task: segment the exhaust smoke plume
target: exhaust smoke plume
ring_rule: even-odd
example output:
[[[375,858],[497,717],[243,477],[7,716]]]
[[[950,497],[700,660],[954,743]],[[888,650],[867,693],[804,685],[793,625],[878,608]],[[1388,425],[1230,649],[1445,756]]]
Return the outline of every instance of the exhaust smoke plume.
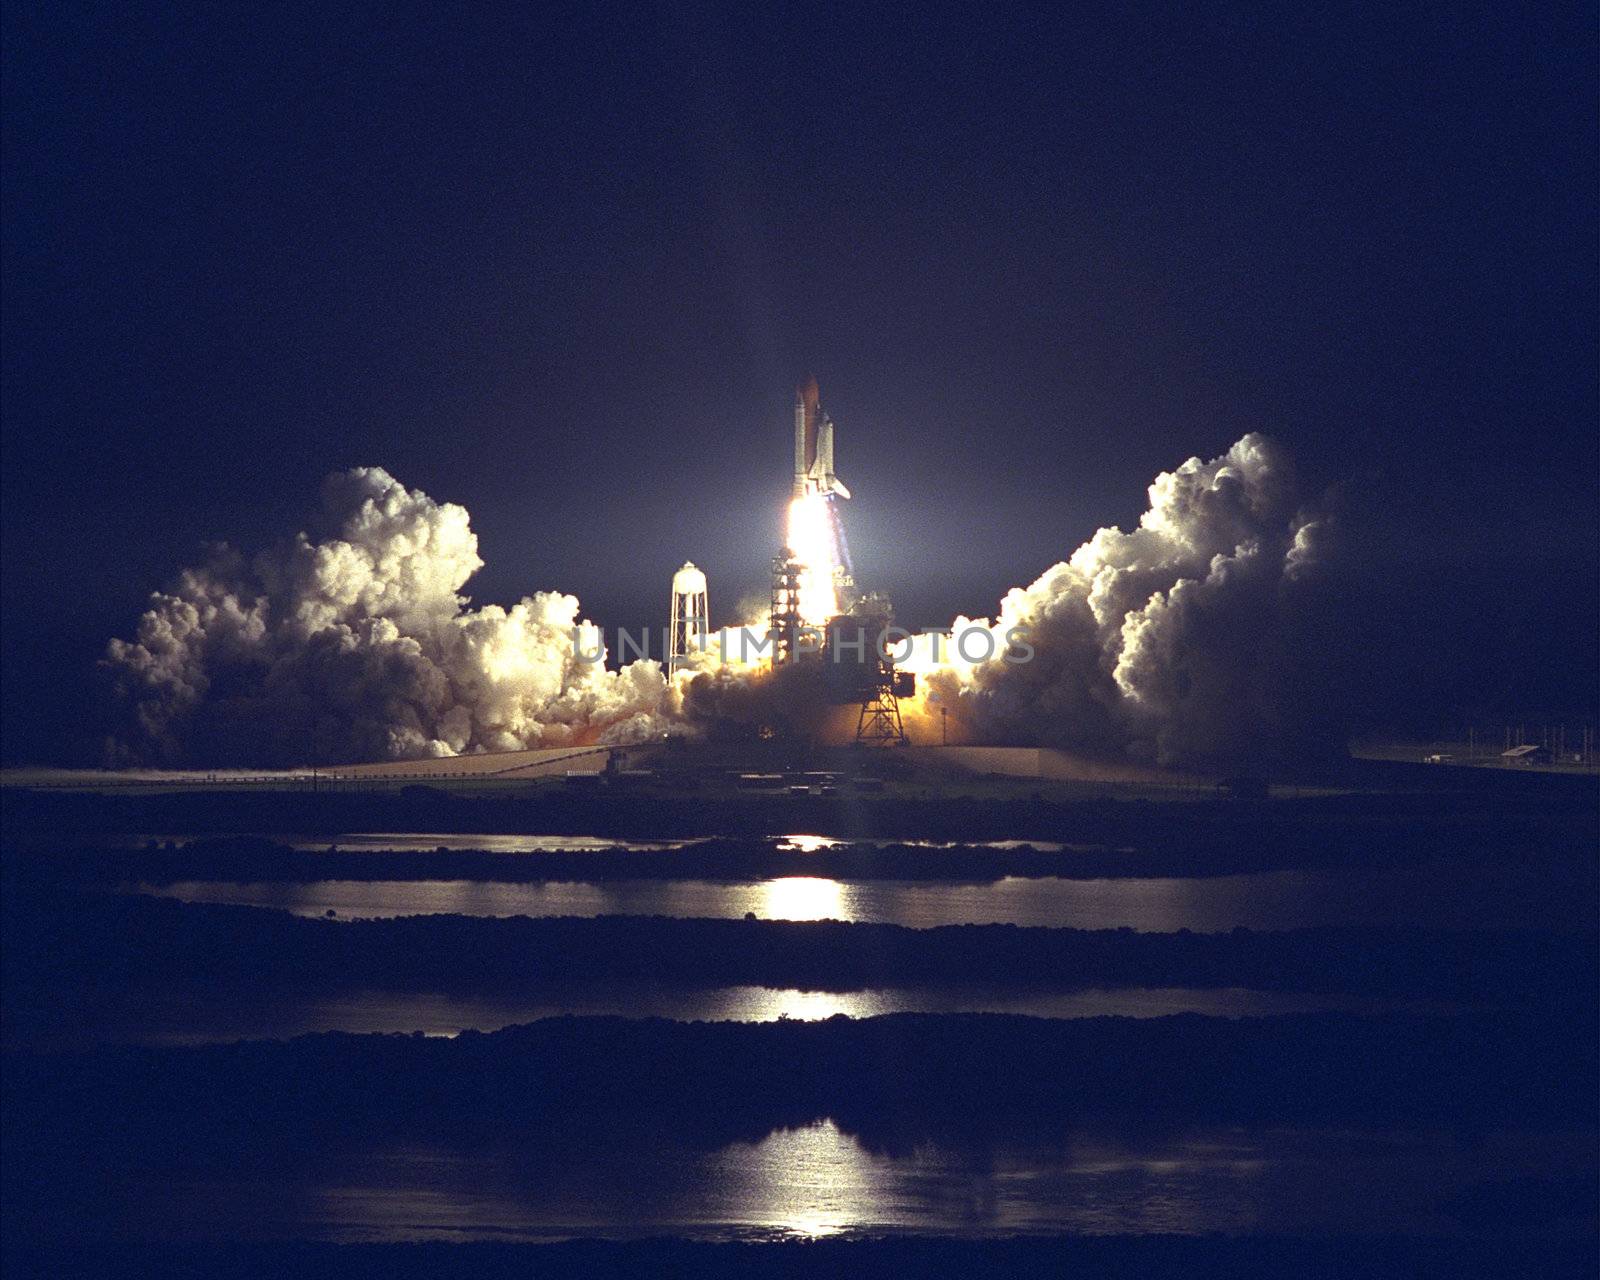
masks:
[[[336,763],[607,742],[768,725],[829,737],[837,729],[815,680],[804,671],[773,671],[718,633],[670,680],[655,661],[639,660],[614,671],[578,657],[604,648],[600,628],[580,619],[578,600],[557,592],[538,592],[514,606],[471,609],[460,590],[481,564],[466,510],[404,487],[380,468],[362,468],[330,477],[324,486],[321,540],[303,534],[250,560],[223,546],[153,599],[133,642],[112,641],[106,660],[129,716],[110,753],[117,761],[207,765]],[[1270,439],[1252,433],[1210,462],[1191,459],[1151,484],[1149,509],[1131,533],[1107,527],[1027,587],[1010,590],[994,620],[956,620],[963,651],[920,635],[902,666],[918,673],[918,696],[903,707],[915,740],[1054,746],[1169,765],[1221,768],[1281,763],[1341,747],[1327,675],[1315,665],[1329,646],[1319,570],[1328,556],[1329,520],[1301,504],[1288,455]],[[1016,636],[1025,637],[1029,660],[1017,662]]]
[[[133,642],[111,641],[106,661],[129,713],[129,727],[111,744],[117,760],[171,763],[289,765],[452,755],[604,740],[632,742],[664,730],[669,685],[657,662],[641,660],[616,673],[576,657],[574,639],[591,655],[601,643],[600,629],[580,620],[576,597],[540,591],[513,606],[470,609],[460,590],[482,563],[466,509],[406,488],[380,468],[361,468],[331,476],[323,487],[322,518],[328,534],[319,542],[304,534],[249,561],[224,545],[152,599]]]
[[[1106,527],[1026,588],[1014,588],[1002,599],[998,620],[957,620],[956,631],[978,625],[993,633],[997,655],[1016,628],[1034,649],[1030,662],[968,661],[948,647],[936,657],[928,637],[919,637],[909,668],[920,672],[922,710],[935,698],[967,741],[1060,746],[1175,765],[1224,767],[1276,763],[1342,750],[1342,734],[1329,699],[1330,673],[1321,667],[1328,641],[1312,632],[1323,606],[1318,573],[1328,555],[1329,520],[1300,503],[1290,457],[1269,438],[1251,433],[1211,462],[1193,458],[1149,486],[1150,507],[1132,533]],[[967,656],[982,659],[986,648],[968,641]]]

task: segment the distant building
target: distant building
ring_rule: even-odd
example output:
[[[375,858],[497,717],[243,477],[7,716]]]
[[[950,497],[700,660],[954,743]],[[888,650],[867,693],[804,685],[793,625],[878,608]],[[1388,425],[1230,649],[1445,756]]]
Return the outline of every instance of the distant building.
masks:
[[[1548,748],[1537,744],[1526,744],[1502,752],[1500,757],[1501,763],[1524,766],[1549,762],[1552,756]]]

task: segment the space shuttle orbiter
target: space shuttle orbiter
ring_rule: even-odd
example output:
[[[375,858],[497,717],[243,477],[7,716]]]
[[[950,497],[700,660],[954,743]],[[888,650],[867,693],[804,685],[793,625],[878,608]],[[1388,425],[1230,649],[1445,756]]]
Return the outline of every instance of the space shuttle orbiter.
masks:
[[[795,407],[795,463],[793,496],[798,498],[814,492],[849,499],[849,491],[834,473],[833,449],[834,423],[820,407],[818,385],[813,375],[796,388]]]

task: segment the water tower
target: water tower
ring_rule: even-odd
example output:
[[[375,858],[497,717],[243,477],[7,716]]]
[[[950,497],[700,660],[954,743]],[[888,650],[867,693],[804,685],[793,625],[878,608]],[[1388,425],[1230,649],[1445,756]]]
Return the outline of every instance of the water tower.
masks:
[[[709,617],[706,575],[689,560],[673,576],[669,639],[668,670],[673,671],[683,666],[688,655],[698,650],[709,633]]]

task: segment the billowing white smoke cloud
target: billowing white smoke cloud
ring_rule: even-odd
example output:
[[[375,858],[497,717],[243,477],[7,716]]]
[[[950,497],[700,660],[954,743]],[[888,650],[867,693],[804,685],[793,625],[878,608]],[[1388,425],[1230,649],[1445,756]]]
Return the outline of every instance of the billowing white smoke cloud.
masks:
[[[1030,661],[933,662],[923,638],[911,663],[968,734],[980,741],[1023,742],[1115,752],[1170,765],[1220,765],[1280,761],[1334,749],[1339,728],[1318,701],[1320,647],[1310,625],[1316,611],[1316,572],[1327,555],[1328,521],[1300,505],[1290,459],[1276,442],[1252,433],[1209,463],[1195,457],[1149,486],[1150,507],[1132,533],[1104,527],[1070,557],[1003,599],[998,619],[972,624],[992,631],[998,646],[1017,627],[1034,650]],[[981,657],[986,645],[968,641],[967,654]]]
[[[469,609],[460,589],[482,563],[466,509],[406,488],[380,468],[361,468],[329,477],[323,489],[323,517],[330,534],[318,542],[304,534],[249,561],[224,545],[152,600],[133,642],[112,641],[106,662],[131,713],[131,725],[113,744],[112,755],[124,760],[206,763],[295,764],[436,756],[594,741],[633,742],[662,732],[674,697],[658,663],[641,660],[616,673],[576,657],[574,627],[584,652],[593,654],[603,643],[598,628],[579,619],[579,601],[563,593],[539,592],[510,608]]]
[[[778,724],[816,732],[829,698],[807,671],[790,670],[776,681],[762,664],[740,661],[736,636],[724,657],[717,638],[670,681],[655,661],[641,660],[616,671],[577,658],[573,635],[590,655],[603,643],[570,594],[538,593],[513,606],[470,609],[460,590],[481,564],[466,510],[404,487],[379,468],[363,468],[330,477],[324,488],[324,538],[299,537],[250,561],[224,546],[152,600],[134,642],[112,641],[106,661],[130,713],[130,726],[112,745],[116,759],[214,765],[335,763],[597,742],[637,742],[668,732]],[[992,636],[996,657],[966,662],[947,644],[936,662],[924,636],[906,666],[920,674],[916,714],[934,694],[965,741],[1060,746],[1180,766],[1217,767],[1283,762],[1337,748],[1340,729],[1322,669],[1331,645],[1319,572],[1328,558],[1329,522],[1300,502],[1289,458],[1273,441],[1252,433],[1210,463],[1191,459],[1150,486],[1150,508],[1132,532],[1106,528],[1033,583],[1005,595],[997,619],[955,623]],[[1029,662],[1006,661],[1012,634],[1032,648]]]

